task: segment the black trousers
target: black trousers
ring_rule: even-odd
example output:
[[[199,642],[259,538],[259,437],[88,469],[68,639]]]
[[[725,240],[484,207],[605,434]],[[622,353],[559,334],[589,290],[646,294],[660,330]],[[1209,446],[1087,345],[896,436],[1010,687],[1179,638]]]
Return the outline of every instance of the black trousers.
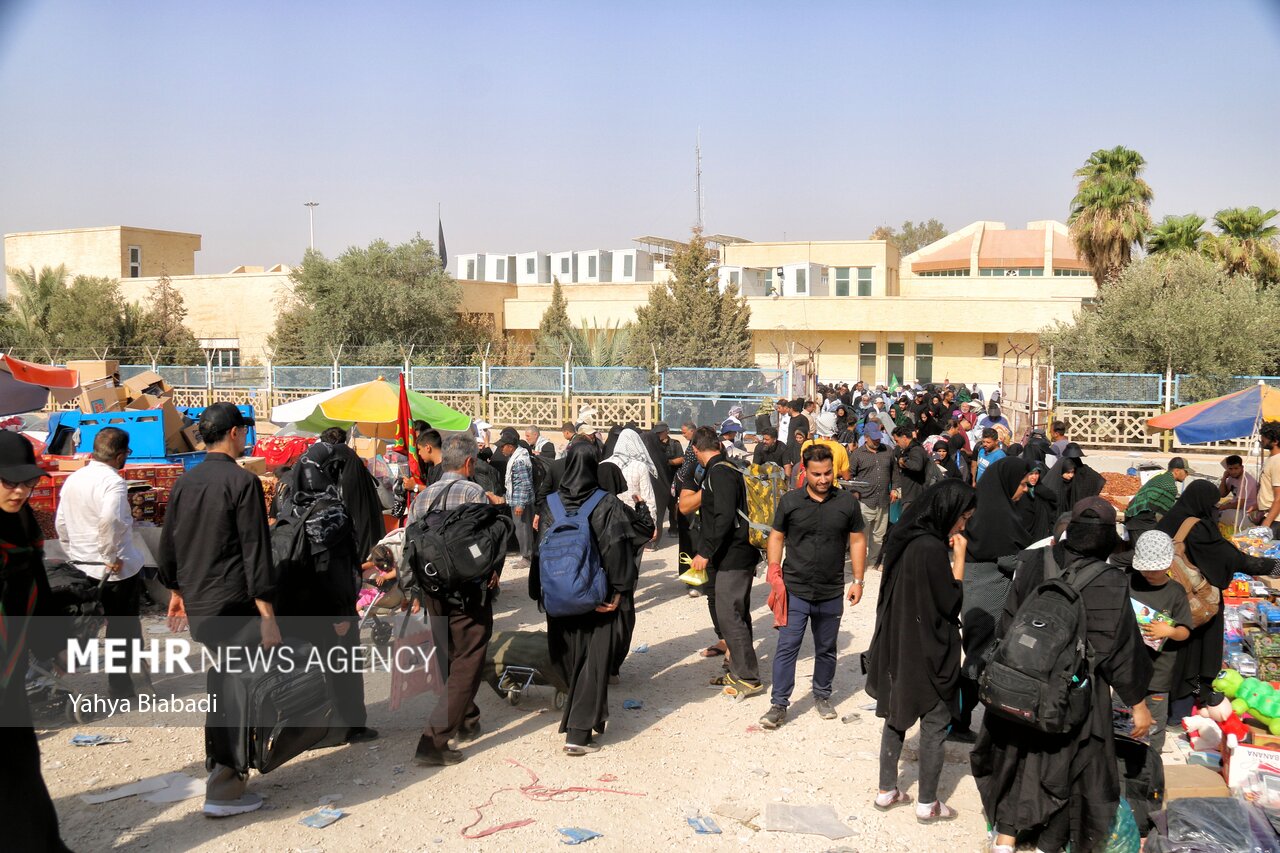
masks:
[[[480,712],[474,701],[482,679],[489,641],[493,630],[493,616],[492,599],[469,607],[459,607],[431,597],[425,597],[424,607],[431,617],[431,628],[437,652],[447,649],[445,674],[446,682],[446,705],[435,709],[423,734],[435,750],[444,751],[453,735],[465,724],[469,727],[479,723]]]
[[[142,640],[142,629],[139,614],[143,577],[140,571],[131,577],[118,581],[108,581],[103,588],[101,599],[106,620],[105,639]],[[136,691],[130,673],[113,673],[108,675],[109,690],[113,698],[132,697]]]
[[[715,577],[715,611],[718,621],[718,628],[728,648],[731,674],[737,679],[752,682],[759,682],[758,663],[754,645],[750,598],[755,575],[753,570],[719,570]]]
[[[339,637],[333,626],[342,619],[321,617],[285,617],[280,620],[282,633],[285,638],[304,640],[311,644],[326,661],[346,661],[347,666],[326,666],[324,670],[326,685],[338,719],[335,724],[353,728],[364,727],[367,722],[363,672],[339,670],[353,669],[354,651],[359,644],[358,623],[353,616],[347,623],[348,627],[345,635]]]

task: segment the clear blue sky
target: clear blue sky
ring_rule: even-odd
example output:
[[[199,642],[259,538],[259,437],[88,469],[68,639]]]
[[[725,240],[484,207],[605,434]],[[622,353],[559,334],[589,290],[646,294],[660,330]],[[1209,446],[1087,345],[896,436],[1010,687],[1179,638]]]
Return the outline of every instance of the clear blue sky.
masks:
[[[436,237],[436,202],[442,203],[449,252],[625,247],[639,233],[682,236],[694,221],[693,144],[701,125],[708,230],[765,240],[864,238],[875,225],[936,216],[953,229],[974,220],[1066,219],[1073,171],[1093,149],[1124,143],[1146,156],[1156,216],[1248,204],[1280,207],[1280,4],[1266,0],[1195,2],[606,3],[94,2],[0,0],[0,232],[121,223],[203,233],[200,272],[299,260],[307,241],[306,199],[317,200],[316,247],[328,254],[378,238]]]

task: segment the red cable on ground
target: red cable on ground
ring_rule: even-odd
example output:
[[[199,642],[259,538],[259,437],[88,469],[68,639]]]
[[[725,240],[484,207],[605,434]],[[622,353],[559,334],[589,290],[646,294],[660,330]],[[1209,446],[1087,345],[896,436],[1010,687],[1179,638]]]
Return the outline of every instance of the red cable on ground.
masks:
[[[495,790],[485,802],[472,808],[477,816],[475,820],[460,831],[461,836],[470,840],[483,838],[506,830],[524,827],[532,824],[536,821],[531,818],[510,822],[487,828],[475,834],[469,831],[483,820],[483,809],[490,807],[499,794],[511,791],[517,792],[528,799],[540,802],[564,802],[574,799],[577,793],[607,793],[634,796],[648,796],[643,792],[635,792],[609,788],[575,786],[563,788],[551,788],[541,785],[538,776],[531,770],[519,762],[508,758],[507,763],[523,770],[530,776],[530,782],[518,787],[506,787]]]

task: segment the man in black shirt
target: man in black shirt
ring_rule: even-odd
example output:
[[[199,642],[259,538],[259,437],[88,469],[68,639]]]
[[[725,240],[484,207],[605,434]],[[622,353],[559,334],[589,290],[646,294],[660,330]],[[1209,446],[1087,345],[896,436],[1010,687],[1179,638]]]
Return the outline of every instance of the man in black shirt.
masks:
[[[766,429],[761,433],[760,440],[754,448],[752,462],[757,465],[771,462],[776,464],[788,472],[790,465],[788,459],[787,446],[778,440],[777,430],[771,427]]]
[[[862,597],[866,555],[866,535],[859,505],[850,492],[833,488],[834,460],[830,448],[815,443],[804,450],[802,460],[806,472],[804,488],[786,492],[779,503],[768,545],[769,578],[771,585],[780,575],[786,595],[785,623],[779,627],[777,650],[774,657],[771,707],[759,722],[764,728],[775,729],[784,723],[791,693],[794,688],[796,662],[807,624],[811,629],[815,648],[813,683],[816,710],[823,719],[834,719],[837,713],[829,700],[836,667],[837,636],[843,611],[844,571],[846,548],[852,564],[852,579],[846,597],[855,606]],[[784,542],[786,546],[786,563],[782,564]]]
[[[928,455],[916,440],[914,427],[906,425],[897,428],[892,432],[896,448],[894,456],[896,465],[894,497],[899,501],[903,512],[923,493],[927,474]]]
[[[699,427],[693,439],[695,455],[705,470],[699,513],[700,523],[697,551],[691,567],[696,570],[714,569],[715,610],[721,633],[728,649],[729,674],[713,679],[711,684],[725,687],[725,693],[740,699],[763,693],[765,688],[759,678],[758,663],[753,644],[750,593],[761,551],[750,544],[748,526],[738,513],[746,511],[745,481],[741,473],[722,454],[719,436],[712,427]]]
[[[221,402],[206,407],[197,426],[208,450],[205,461],[185,473],[174,486],[161,536],[158,569],[161,580],[172,592],[169,610],[171,628],[189,620],[192,636],[214,653],[227,648],[256,646],[269,650],[282,642],[274,611],[277,575],[273,565],[263,488],[258,477],[240,467],[235,461],[245,450],[247,430],[251,425],[233,404]],[[246,791],[248,774],[234,768],[234,738],[240,733],[218,710],[207,714],[205,735],[206,766],[210,771],[203,810],[209,817],[224,817],[257,810],[262,804],[262,796]],[[222,686],[223,674],[212,668],[207,677],[208,694],[217,698]]]

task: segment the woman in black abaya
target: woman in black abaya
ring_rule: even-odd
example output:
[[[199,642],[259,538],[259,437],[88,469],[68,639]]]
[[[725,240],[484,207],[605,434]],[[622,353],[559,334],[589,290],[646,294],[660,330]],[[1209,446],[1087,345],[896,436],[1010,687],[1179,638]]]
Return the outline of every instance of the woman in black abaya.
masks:
[[[1070,443],[1064,449],[1062,456],[1042,480],[1040,486],[1054,493],[1057,505],[1064,513],[1081,500],[1101,494],[1105,481],[1101,474],[1091,468],[1083,461],[1085,455],[1077,443]]]
[[[1223,537],[1216,521],[1216,504],[1220,498],[1217,486],[1208,480],[1193,480],[1155,528],[1174,538],[1187,520],[1197,519],[1185,538],[1186,556],[1210,584],[1221,590],[1228,586],[1236,572],[1258,576],[1280,577],[1280,560],[1248,556]],[[1186,697],[1207,687],[1223,666],[1224,613],[1220,607],[1218,613],[1206,623],[1192,630],[1190,638],[1184,643],[1175,665],[1172,700]]]
[[[1050,735],[987,711],[970,762],[987,820],[998,833],[991,849],[997,853],[1013,853],[1017,840],[1033,841],[1043,853],[1061,853],[1069,843],[1073,850],[1092,851],[1102,849],[1117,811],[1121,791],[1112,730],[1111,689],[1134,710],[1135,725],[1149,728],[1152,719],[1143,702],[1153,666],[1130,607],[1128,578],[1120,568],[1102,565],[1118,544],[1114,508],[1098,497],[1075,505],[1063,542],[1052,545],[1052,559],[1067,575],[1097,574],[1079,590],[1086,610],[1086,636],[1093,655],[1091,708],[1088,718],[1071,732]],[[1013,588],[1003,612],[1002,631],[1007,630],[1017,610],[1043,581],[1047,547],[1021,552]]]
[[[1027,489],[1016,505],[1023,523],[1030,533],[1030,541],[1035,542],[1049,536],[1059,513],[1056,493],[1044,486],[1042,482],[1048,471],[1043,463],[1028,461],[1031,466],[1027,476]]]
[[[1015,557],[1031,540],[1030,533],[1023,523],[1015,503],[1021,498],[1028,469],[1025,462],[1017,458],[1003,458],[992,464],[976,487],[976,510],[968,525],[962,623],[964,662],[961,684],[961,708],[951,735],[954,740],[972,743],[975,737],[970,728],[973,711],[977,701],[977,680],[985,661],[985,656],[995,642],[997,625],[1011,586]]]
[[[866,690],[876,701],[876,715],[884,720],[881,743],[879,793],[874,804],[881,812],[912,801],[898,787],[898,762],[906,732],[920,720],[918,819],[922,822],[953,819],[957,814],[937,798],[937,785],[943,763],[944,743],[948,724],[957,710],[961,646],[959,624],[962,588],[954,562],[964,558],[953,547],[963,544],[962,532],[974,506],[974,490],[952,478],[931,486],[906,512],[885,541],[882,579],[873,638],[866,659]]]
[[[609,586],[605,602],[593,611],[578,616],[548,617],[548,642],[551,661],[569,688],[559,730],[566,735],[565,754],[580,756],[601,749],[592,733],[603,733],[608,716],[608,684],[615,647],[624,628],[620,620],[629,617],[634,622],[633,597],[639,570],[638,548],[653,535],[653,522],[643,505],[632,512],[613,494],[606,494],[588,518],[592,533]],[[557,491],[566,513],[574,513],[600,489],[597,471],[598,462],[595,448],[586,442],[571,443]],[[530,595],[541,603],[540,562],[536,554],[529,576]],[[550,527],[552,514],[545,500],[540,506],[538,516]]]

